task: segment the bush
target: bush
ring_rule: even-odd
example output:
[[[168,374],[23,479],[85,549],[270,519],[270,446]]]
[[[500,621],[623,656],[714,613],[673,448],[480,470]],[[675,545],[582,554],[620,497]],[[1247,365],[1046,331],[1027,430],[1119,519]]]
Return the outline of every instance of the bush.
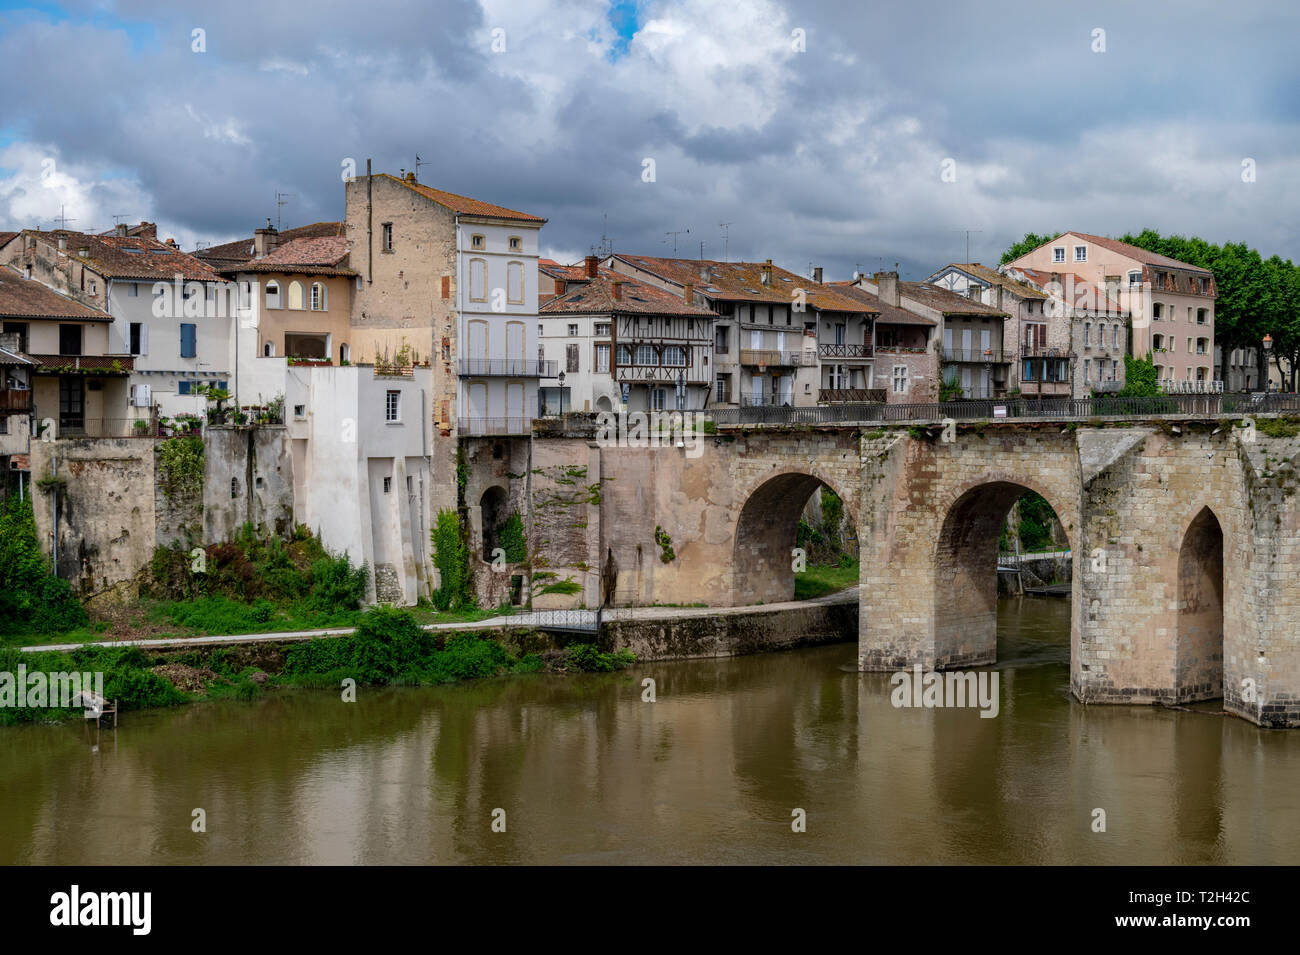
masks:
[[[186,702],[187,697],[162,676],[142,669],[129,669],[114,673],[111,677],[106,675],[105,698],[117,701],[120,709],[137,709],[170,706]]]
[[[514,512],[507,518],[500,531],[500,545],[505,553],[505,560],[509,563],[518,563],[527,560],[527,548],[522,519],[518,512]]]
[[[20,501],[12,495],[0,504],[0,634],[58,633],[86,626],[88,617],[67,582],[49,572],[49,563],[38,547],[31,498]]]
[[[635,662],[635,656],[627,649],[611,653],[603,651],[593,644],[578,643],[570,645],[566,650],[566,665],[571,668],[585,672],[609,672],[626,667]]]
[[[460,609],[472,604],[469,588],[469,552],[464,539],[458,513],[451,510],[444,510],[439,513],[432,535],[435,565],[439,573],[440,586],[433,596],[434,606],[441,611]]]
[[[354,568],[347,554],[339,556],[322,556],[311,564],[311,592],[307,603],[311,609],[326,613],[358,609],[365,598],[369,575],[365,563]]]

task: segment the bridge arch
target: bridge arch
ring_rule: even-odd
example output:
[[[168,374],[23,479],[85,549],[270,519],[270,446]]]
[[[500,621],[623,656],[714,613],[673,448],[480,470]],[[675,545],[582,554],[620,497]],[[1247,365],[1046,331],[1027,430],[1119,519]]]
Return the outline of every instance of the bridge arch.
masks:
[[[799,519],[812,496],[821,487],[829,488],[843,502],[846,528],[857,528],[854,502],[839,487],[813,469],[785,468],[768,473],[745,497],[735,527],[732,567],[732,606],[788,601],[793,599],[795,580],[792,551],[796,545]]]
[[[1194,512],[1181,533],[1177,553],[1175,674],[1174,696],[1178,703],[1224,697],[1224,527],[1212,508],[1205,504]]]
[[[1053,509],[1070,539],[1074,523],[1071,510],[1062,508],[1064,497],[1038,482],[1019,475],[991,475],[987,478],[967,483],[950,494],[932,551],[933,587],[933,654],[936,668],[986,665],[997,661],[997,563],[999,538],[1012,505],[1030,491],[1041,495]]]

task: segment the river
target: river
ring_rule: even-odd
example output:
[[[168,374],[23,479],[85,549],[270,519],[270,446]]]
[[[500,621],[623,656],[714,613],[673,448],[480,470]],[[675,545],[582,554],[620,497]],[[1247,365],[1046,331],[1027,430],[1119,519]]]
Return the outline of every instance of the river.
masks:
[[[280,691],[254,703],[222,702],[122,715],[120,730],[98,734],[80,723],[0,729],[0,864],[516,863],[1026,863],[1275,864],[1300,862],[1300,732],[1268,731],[1216,713],[1078,704],[1068,692],[1069,600],[1027,598],[1003,602],[999,623],[1000,713],[988,720],[975,709],[894,708],[887,674],[857,674],[854,643],[731,659],[645,664],[611,675],[514,677],[439,688],[361,689],[356,704],[327,691]],[[642,702],[643,679],[655,679],[656,703]],[[806,813],[806,832],[792,832],[793,810]],[[206,832],[191,831],[196,808],[205,813]],[[1105,810],[1105,832],[1094,832],[1094,809]],[[492,831],[497,809],[504,810],[504,832]]]

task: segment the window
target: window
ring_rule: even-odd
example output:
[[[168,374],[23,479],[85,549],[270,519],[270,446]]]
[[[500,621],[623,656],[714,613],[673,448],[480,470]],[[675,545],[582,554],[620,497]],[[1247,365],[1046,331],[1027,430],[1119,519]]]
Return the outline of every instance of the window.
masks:
[[[345,365],[350,364],[350,345],[346,343],[342,343],[339,347],[339,357],[341,365]]]
[[[1091,323],[1084,323],[1084,330],[1083,343],[1084,347],[1090,347]]]
[[[1156,351],[1163,351],[1164,345],[1163,336],[1159,334],[1155,334],[1152,339],[1153,347]]]
[[[295,418],[301,418],[305,417],[305,405],[301,404],[293,405],[293,411]]]
[[[1207,323],[1207,310],[1203,308],[1197,310],[1196,317],[1196,323],[1203,325]]]
[[[729,351],[729,326],[721,326],[715,328],[715,338],[714,349],[716,353],[725,354]]]
[[[182,323],[180,326],[180,357],[185,358],[192,358],[196,357],[196,339],[197,325],[192,323]]]
[[[1152,315],[1153,321],[1158,321],[1162,319],[1163,309],[1162,303],[1157,302],[1152,304]]]
[[[1142,274],[1140,270],[1133,270],[1128,273],[1128,283],[1130,287],[1135,286],[1139,286],[1141,283],[1141,276]]]
[[[646,366],[654,366],[658,364],[657,357],[653,346],[646,344],[639,344],[636,348],[636,357],[635,364]]]
[[[632,356],[630,346],[624,345],[619,345],[617,349],[616,358],[618,366],[628,366],[632,364]]]
[[[268,341],[263,344],[263,357],[274,357],[275,348],[273,342]]]
[[[576,373],[580,371],[579,344],[566,344],[566,373]]]
[[[59,325],[59,355],[80,355],[82,351],[82,325]]]
[[[686,356],[686,350],[681,346],[671,345],[664,348],[663,355],[662,364],[666,366],[681,367],[687,365]]]
[[[282,307],[281,298],[281,289],[279,283],[273,280],[266,283],[266,307],[269,309],[278,309]]]
[[[611,324],[607,322],[606,323],[598,322],[594,324],[594,334],[597,336],[608,336],[611,332]]]
[[[1074,246],[1074,263],[1082,263],[1087,261],[1087,246]]]
[[[728,403],[730,400],[727,379],[726,375],[720,374],[716,376],[716,383],[715,400],[721,403]]]
[[[138,297],[138,283],[127,283],[127,293],[128,297]]]
[[[305,307],[305,301],[303,284],[299,281],[295,280],[288,285],[287,307],[292,310],[303,310]]]
[[[1084,381],[1089,381],[1091,369],[1091,359],[1084,359],[1084,368],[1083,377]]]
[[[1034,362],[1030,360],[1025,360],[1023,363],[1023,371],[1022,380],[1027,381],[1034,381]]]
[[[391,390],[386,392],[385,411],[385,418],[386,422],[396,422],[400,421],[400,399],[401,395],[400,391]]]
[[[326,291],[324,286],[321,282],[312,283],[310,297],[310,304],[311,310],[321,311],[327,309],[326,300]]]
[[[475,250],[481,250],[485,249],[485,237],[480,234],[475,234],[471,236],[471,248]]]
[[[385,253],[391,253],[393,250],[393,230],[392,223],[383,223],[381,227],[381,251]]]
[[[906,365],[894,365],[892,371],[892,387],[893,393],[898,394],[906,393],[908,385],[908,369]]]
[[[1118,334],[1119,326],[1115,324],[1112,328],[1112,348],[1118,348]]]
[[[1189,337],[1187,340],[1187,349],[1188,353],[1193,353],[1194,349],[1193,339]]]
[[[594,352],[594,370],[599,373],[608,373],[610,369],[610,344],[596,344]]]
[[[142,322],[134,322],[129,324],[129,351],[131,355],[141,355],[145,354],[145,341],[146,329]]]
[[[522,263],[512,261],[507,264],[507,301],[514,304],[522,304],[524,300],[524,272]]]
[[[383,493],[388,494],[391,490],[392,480],[391,476],[385,476],[382,480],[382,485]]]
[[[574,337],[578,336],[579,332],[579,327],[577,323],[572,323],[567,325],[568,334],[570,337]]]
[[[1056,263],[1064,263],[1066,260],[1065,247],[1057,247],[1053,249],[1053,261]]]
[[[508,247],[510,251],[522,251],[522,239],[518,236],[510,236],[508,240]]]
[[[663,411],[665,407],[666,390],[661,388],[657,388],[650,391],[651,403],[651,410],[656,411]]]
[[[1117,381],[1118,361],[1114,359],[1111,360],[1110,379],[1112,381]]]
[[[469,263],[470,281],[470,288],[469,293],[470,301],[485,302],[487,297],[486,261],[482,259],[471,259]]]

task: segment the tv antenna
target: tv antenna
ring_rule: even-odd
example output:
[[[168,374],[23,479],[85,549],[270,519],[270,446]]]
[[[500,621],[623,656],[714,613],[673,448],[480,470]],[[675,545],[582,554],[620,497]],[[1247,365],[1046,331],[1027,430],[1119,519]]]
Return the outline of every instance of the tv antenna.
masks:
[[[280,209],[288,203],[288,201],[295,197],[291,194],[282,193],[277,190],[275,194],[277,209],[276,229],[279,231],[281,227]]]
[[[701,240],[699,244],[700,248],[700,252],[699,257],[702,262],[704,260],[705,242],[704,240]]]
[[[602,213],[602,232],[600,246],[594,251],[602,257],[606,257],[612,254],[612,243],[607,235],[607,213]]]
[[[690,231],[688,227],[687,229],[664,232],[665,236],[672,236],[673,240],[673,251],[675,256],[677,249],[677,237],[680,235],[689,234]],[[662,241],[666,244],[668,240],[666,238]]]
[[[730,222],[719,223],[720,230],[722,230],[724,242],[724,262],[729,262],[729,226],[734,223]]]
[[[60,215],[53,220],[59,224],[58,229],[66,229],[68,222],[77,221],[74,219],[65,216],[65,205],[60,205]]]
[[[984,231],[979,229],[971,230],[954,230],[960,233],[964,232],[966,241],[966,256],[963,261],[968,264],[970,263],[970,245],[969,238],[972,233],[981,233]]]
[[[417,182],[419,181],[419,173],[421,165],[427,165],[432,163],[426,161],[422,161],[418,154],[416,154],[415,161],[415,174]]]
[[[120,224],[120,220],[124,220],[132,218],[129,214],[116,214],[112,216],[115,225]]]

